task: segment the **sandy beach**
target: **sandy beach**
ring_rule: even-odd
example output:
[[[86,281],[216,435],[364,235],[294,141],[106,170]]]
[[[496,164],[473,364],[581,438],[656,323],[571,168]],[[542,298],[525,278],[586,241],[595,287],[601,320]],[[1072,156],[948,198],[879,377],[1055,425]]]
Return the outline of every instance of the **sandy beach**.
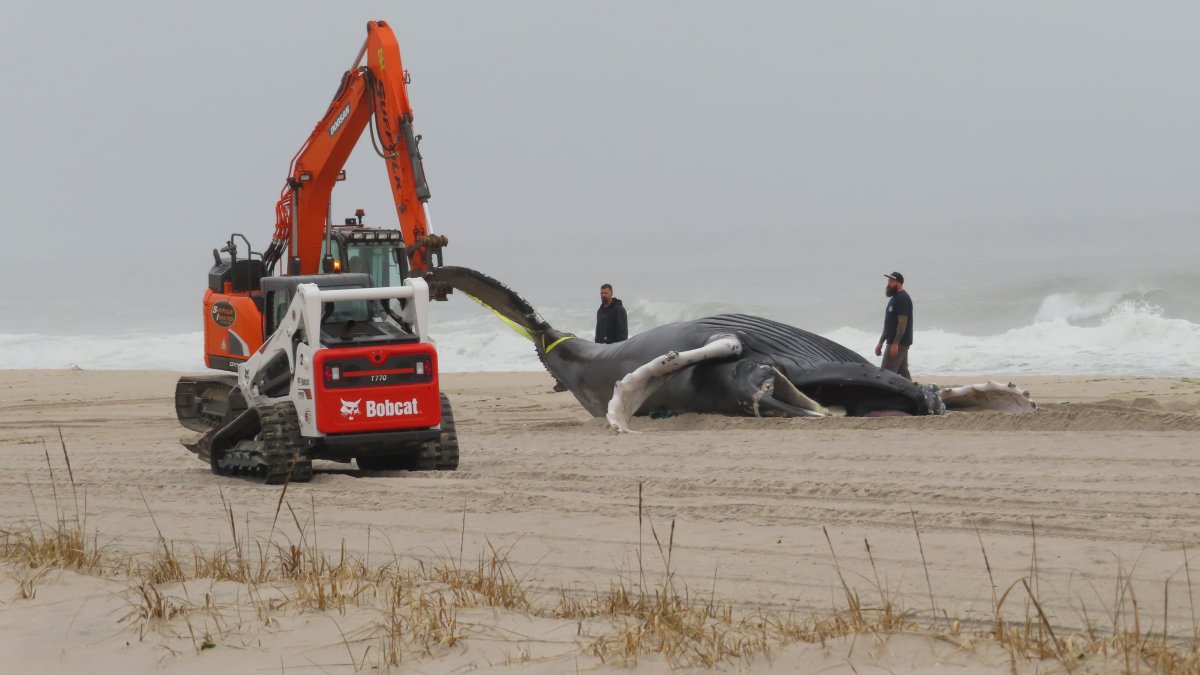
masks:
[[[234,531],[251,542],[282,534],[330,554],[407,567],[456,559],[470,565],[496,550],[533,595],[585,597],[669,568],[660,553],[668,547],[674,581],[692,596],[718,599],[738,611],[827,616],[847,608],[843,583],[876,605],[885,594],[923,625],[942,620],[964,637],[992,622],[995,596],[1015,587],[1005,605],[1015,620],[1040,610],[1057,633],[1085,635],[1137,617],[1142,631],[1165,629],[1171,640],[1194,639],[1197,594],[1184,556],[1200,549],[1200,379],[1045,377],[1016,379],[1042,407],[1037,414],[958,413],[936,418],[771,420],[687,415],[665,420],[636,419],[633,434],[616,435],[586,413],[569,394],[552,393],[550,376],[533,373],[445,375],[442,383],[455,405],[463,459],[457,473],[363,473],[351,465],[319,463],[313,482],[280,488],[217,476],[181,446],[171,398],[176,374],[162,371],[0,371],[0,527],[10,535],[79,512],[106,561],[134,560],[152,555],[165,539],[189,561],[193,552],[231,546]],[[161,585],[161,592],[193,607],[222,605],[230,609],[147,618],[128,574],[28,568],[13,558],[0,573],[0,658],[26,672],[212,672],[213,668],[244,672],[343,672],[380,665],[376,615],[356,605],[321,612],[280,602],[269,616],[254,611],[245,586],[201,579]],[[510,668],[552,673],[619,667],[589,651],[585,622],[491,606],[459,611],[461,639],[405,657],[399,668],[421,672]],[[904,632],[893,637],[782,645],[765,654],[722,662],[724,670],[853,672],[879,664],[895,672],[1012,672],[1011,654],[984,639],[954,642]],[[929,378],[944,386],[1011,377]],[[669,668],[669,660],[650,653],[636,662],[643,667]],[[1020,662],[1018,670],[1053,670],[1056,664]],[[1032,610],[1023,578],[1040,601]],[[1121,667],[1093,658],[1090,669]],[[71,484],[58,431],[69,451]]]

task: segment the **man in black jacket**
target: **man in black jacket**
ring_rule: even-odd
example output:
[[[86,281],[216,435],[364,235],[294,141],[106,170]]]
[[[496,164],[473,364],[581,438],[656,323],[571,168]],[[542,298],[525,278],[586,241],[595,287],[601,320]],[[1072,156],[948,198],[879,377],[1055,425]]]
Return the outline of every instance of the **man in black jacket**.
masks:
[[[628,339],[627,316],[621,300],[613,297],[612,286],[606,283],[600,287],[601,305],[597,311],[597,319],[595,335],[595,342],[602,344],[613,344]]]

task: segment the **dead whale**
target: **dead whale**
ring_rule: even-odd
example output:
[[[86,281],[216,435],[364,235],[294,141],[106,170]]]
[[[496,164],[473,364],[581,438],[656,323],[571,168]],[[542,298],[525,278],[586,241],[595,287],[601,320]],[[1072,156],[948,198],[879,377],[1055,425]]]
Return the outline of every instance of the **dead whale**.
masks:
[[[936,385],[919,385],[870,363],[857,353],[819,335],[766,318],[740,314],[728,314],[669,324],[650,330],[613,345],[596,344],[555,329],[519,294],[486,274],[464,267],[441,267],[430,273],[430,280],[447,284],[495,312],[503,321],[532,341],[545,368],[564,385],[593,416],[604,417],[617,429],[627,429],[630,417],[658,410],[748,416],[796,417],[841,414],[850,416],[901,415],[939,415],[947,410]],[[1017,406],[1010,399],[1024,397],[1027,410],[1034,408],[1026,392],[997,385],[973,394],[1005,397],[1005,406]],[[955,404],[980,403],[967,387],[953,397]]]

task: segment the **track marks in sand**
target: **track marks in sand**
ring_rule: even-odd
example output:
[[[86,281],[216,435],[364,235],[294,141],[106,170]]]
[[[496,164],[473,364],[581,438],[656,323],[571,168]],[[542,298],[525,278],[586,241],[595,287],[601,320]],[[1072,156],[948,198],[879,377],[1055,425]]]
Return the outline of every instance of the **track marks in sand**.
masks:
[[[1115,563],[1120,558],[1160,583],[1180,565],[1180,541],[1200,551],[1200,439],[1189,413],[1136,410],[1108,402],[1052,407],[1037,416],[874,420],[765,420],[686,416],[661,421],[639,420],[641,435],[615,435],[581,411],[571,396],[523,386],[497,390],[450,390],[460,425],[463,465],[454,473],[359,472],[347,465],[320,463],[312,484],[288,486],[288,501],[301,520],[315,516],[324,546],[365,551],[370,527],[372,550],[424,558],[459,550],[463,513],[467,515],[466,550],[513,543],[513,561],[541,579],[595,584],[634,568],[638,535],[638,485],[642,482],[644,506],[662,533],[677,518],[676,553],[681,576],[694,588],[709,588],[715,572],[719,592],[746,600],[801,606],[827,605],[837,587],[820,527],[828,526],[843,564],[865,579],[871,572],[862,541],[869,538],[882,572],[892,586],[919,599],[924,590],[909,508],[916,511],[940,602],[959,607],[986,607],[990,596],[974,531],[981,533],[998,574],[1009,583],[1030,568],[1030,519],[1037,524],[1042,587],[1060,589],[1064,621],[1074,594],[1089,593],[1088,584],[1110,590]],[[30,485],[44,512],[53,503],[41,436],[49,443],[60,495],[66,483],[54,428],[39,417],[62,423],[75,473],[95,526],[121,550],[145,550],[156,534],[140,495],[145,495],[160,526],[172,536],[207,546],[229,539],[221,499],[233,506],[239,526],[257,534],[271,523],[279,489],[216,476],[176,442],[183,433],[170,415],[169,387],[158,398],[130,395],[0,409],[0,510],[13,518],[31,517]],[[1188,613],[1186,603],[1172,598],[1172,622]],[[1138,592],[1148,604],[1163,590]],[[1116,428],[1130,420],[1138,431]],[[1177,592],[1182,574],[1169,583]]]

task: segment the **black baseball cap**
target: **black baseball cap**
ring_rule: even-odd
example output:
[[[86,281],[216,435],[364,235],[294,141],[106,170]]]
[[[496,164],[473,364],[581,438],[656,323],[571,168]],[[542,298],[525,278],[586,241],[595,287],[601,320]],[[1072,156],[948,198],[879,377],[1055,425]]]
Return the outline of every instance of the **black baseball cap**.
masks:
[[[904,277],[901,273],[897,272],[893,272],[884,276],[888,278],[892,279],[902,284],[904,283]]]

